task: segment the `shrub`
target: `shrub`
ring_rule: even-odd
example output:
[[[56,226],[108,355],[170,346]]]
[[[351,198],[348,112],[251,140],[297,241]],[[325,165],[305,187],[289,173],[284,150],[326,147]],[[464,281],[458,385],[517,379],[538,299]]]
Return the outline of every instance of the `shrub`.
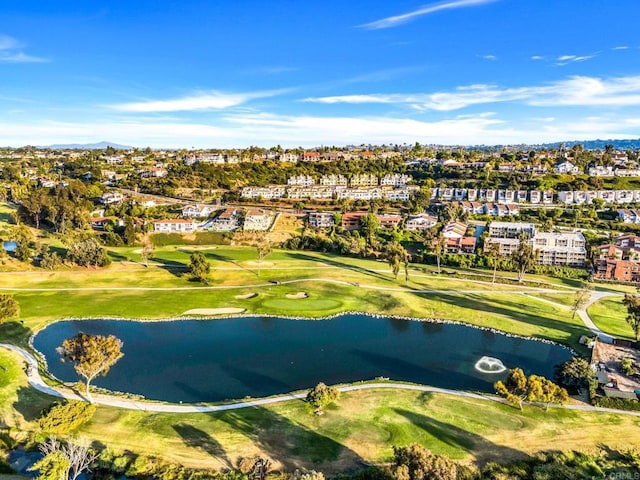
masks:
[[[55,403],[43,414],[39,420],[39,424],[43,431],[53,434],[66,434],[73,431],[92,418],[96,409],[96,405],[78,401],[69,401],[64,403]]]
[[[623,373],[628,376],[633,376],[636,372],[634,365],[634,359],[630,358],[623,358],[621,361],[621,365]]]
[[[617,409],[621,410],[636,411],[640,411],[640,403],[638,400],[618,398],[604,397],[599,397],[594,400],[594,405],[600,407]]]
[[[48,252],[43,255],[40,263],[40,267],[44,269],[53,270],[62,265],[62,261],[59,255],[55,252]]]

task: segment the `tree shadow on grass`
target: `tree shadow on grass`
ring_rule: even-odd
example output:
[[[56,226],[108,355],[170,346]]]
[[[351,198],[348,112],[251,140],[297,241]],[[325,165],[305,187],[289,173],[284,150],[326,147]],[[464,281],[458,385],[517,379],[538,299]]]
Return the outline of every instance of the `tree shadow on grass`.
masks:
[[[429,416],[402,409],[393,409],[396,413],[404,417],[415,426],[420,428],[432,437],[446,449],[452,449],[459,450],[475,457],[477,464],[482,465],[490,461],[497,461],[502,463],[506,461],[529,458],[527,454],[519,450],[494,443],[482,436],[446,422],[441,421]]]
[[[176,261],[162,258],[154,257],[149,259],[149,262],[153,262],[154,266],[161,269],[165,270],[170,273],[179,278],[184,276],[185,272],[189,271],[189,267],[183,263]]]
[[[193,426],[186,423],[180,423],[171,426],[180,436],[187,447],[195,448],[203,450],[208,454],[215,458],[219,458],[228,468],[232,468],[233,466],[228,458],[225,450],[218,441],[217,441],[208,433]]]
[[[325,255],[324,257],[320,258],[298,252],[294,253],[289,253],[290,257],[299,260],[310,261],[330,265],[345,270],[350,270],[369,276],[388,281],[393,280],[392,276],[386,276],[378,272],[362,267],[355,265],[350,265],[336,260],[332,260]],[[381,265],[386,265],[386,263]]]
[[[13,408],[27,421],[33,421],[40,417],[42,412],[51,406],[55,401],[59,401],[59,399],[42,393],[30,387],[21,386],[17,391],[17,399],[13,404]]]
[[[12,343],[18,345],[26,345],[33,332],[30,328],[26,327],[22,321],[8,321],[10,322],[0,323],[0,342]]]
[[[296,469],[325,469],[324,465],[339,461],[341,466],[354,467],[362,466],[363,461],[354,451],[332,439],[308,428],[270,410],[259,407],[253,407],[216,414],[216,418],[226,423],[235,430],[242,433],[252,440],[259,449],[273,460],[280,462],[286,471],[292,472]]]

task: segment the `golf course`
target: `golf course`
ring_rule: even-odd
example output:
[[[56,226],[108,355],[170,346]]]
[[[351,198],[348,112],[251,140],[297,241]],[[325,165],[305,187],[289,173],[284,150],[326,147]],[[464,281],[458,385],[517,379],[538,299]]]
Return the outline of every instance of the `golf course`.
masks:
[[[275,250],[262,262],[257,262],[255,248],[223,245],[204,246],[158,246],[147,265],[143,264],[138,248],[108,248],[112,263],[106,268],[19,269],[9,261],[0,277],[0,292],[12,294],[20,306],[20,318],[0,325],[0,343],[9,343],[28,349],[30,336],[54,321],[72,318],[117,318],[153,320],[188,318],[185,312],[196,309],[236,309],[250,315],[283,315],[293,317],[320,318],[348,311],[457,322],[560,343],[587,355],[587,349],[579,344],[580,337],[591,333],[571,307],[580,282],[527,274],[524,285],[513,281],[515,274],[501,272],[497,283],[491,283],[491,272],[473,271],[473,281],[453,269],[437,274],[431,266],[410,265],[408,280],[402,275],[396,280],[385,262],[298,251]],[[138,411],[99,405],[93,418],[73,433],[76,437],[85,438],[119,452],[158,457],[192,467],[230,468],[242,457],[264,455],[286,469],[311,468],[334,473],[391,459],[392,446],[419,442],[434,452],[467,462],[507,461],[551,449],[621,449],[640,442],[640,418],[632,415],[528,406],[521,411],[516,407],[488,400],[398,389],[371,389],[347,392],[321,416],[314,415],[300,399],[222,412],[198,413],[170,413]],[[29,387],[19,355],[0,349],[0,414],[5,425],[28,431],[39,415],[54,399]],[[621,296],[611,296],[588,308],[602,331],[629,337],[632,333],[622,317]],[[189,256],[195,251],[201,252],[212,266],[208,283],[194,281],[188,273]],[[620,313],[605,321],[606,310]]]

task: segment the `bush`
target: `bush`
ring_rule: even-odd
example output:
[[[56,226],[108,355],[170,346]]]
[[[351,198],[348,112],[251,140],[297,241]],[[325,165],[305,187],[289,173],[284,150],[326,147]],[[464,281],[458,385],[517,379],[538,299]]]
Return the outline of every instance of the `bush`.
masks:
[[[67,259],[76,264],[82,266],[100,266],[100,267],[108,265],[110,262],[105,249],[93,238],[89,238],[73,244],[67,249]]]
[[[632,376],[635,375],[636,371],[634,365],[634,359],[630,358],[623,358],[621,361],[621,365],[623,373],[628,376]]]
[[[599,407],[616,409],[621,410],[636,411],[640,411],[640,401],[631,399],[616,398],[606,397],[597,397],[592,404]]]
[[[43,255],[40,263],[40,267],[44,269],[50,270],[54,270],[62,265],[62,260],[59,255],[55,252],[48,252]]]
[[[78,401],[70,401],[63,403],[54,403],[41,417],[38,421],[41,429],[48,433],[55,434],[66,434],[71,432],[90,420],[93,416],[96,410],[96,405]]]

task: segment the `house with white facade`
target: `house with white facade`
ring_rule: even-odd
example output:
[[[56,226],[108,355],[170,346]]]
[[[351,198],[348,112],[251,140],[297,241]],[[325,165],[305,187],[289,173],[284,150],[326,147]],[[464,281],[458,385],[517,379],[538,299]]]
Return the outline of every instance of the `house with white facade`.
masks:
[[[314,178],[308,175],[297,175],[299,176],[289,177],[287,183],[290,186],[301,186],[306,187],[311,186],[316,184]]]
[[[193,233],[196,229],[196,224],[195,220],[191,219],[168,219],[164,220],[154,220],[153,222],[154,232],[161,233]]]
[[[380,180],[380,185],[382,186],[403,187],[409,183],[411,183],[413,179],[410,175],[395,173],[397,174],[387,175],[383,176]]]
[[[558,163],[554,168],[555,173],[560,174],[580,174],[580,169],[572,163],[568,161],[563,161],[565,162]]]
[[[244,218],[244,222],[243,229],[246,231],[265,231],[269,229],[273,221],[274,217],[272,212],[259,209],[249,209],[246,213]]]
[[[329,228],[335,226],[335,212],[310,212],[308,216],[308,223],[310,227],[315,228]]]
[[[182,216],[186,218],[204,218],[208,217],[211,213],[215,211],[214,207],[210,205],[204,205],[197,204],[193,205],[187,205],[182,208]]]
[[[410,215],[407,219],[405,223],[405,229],[409,231],[422,231],[430,229],[434,227],[437,223],[437,218],[431,215],[425,214],[417,214],[415,215]]]

